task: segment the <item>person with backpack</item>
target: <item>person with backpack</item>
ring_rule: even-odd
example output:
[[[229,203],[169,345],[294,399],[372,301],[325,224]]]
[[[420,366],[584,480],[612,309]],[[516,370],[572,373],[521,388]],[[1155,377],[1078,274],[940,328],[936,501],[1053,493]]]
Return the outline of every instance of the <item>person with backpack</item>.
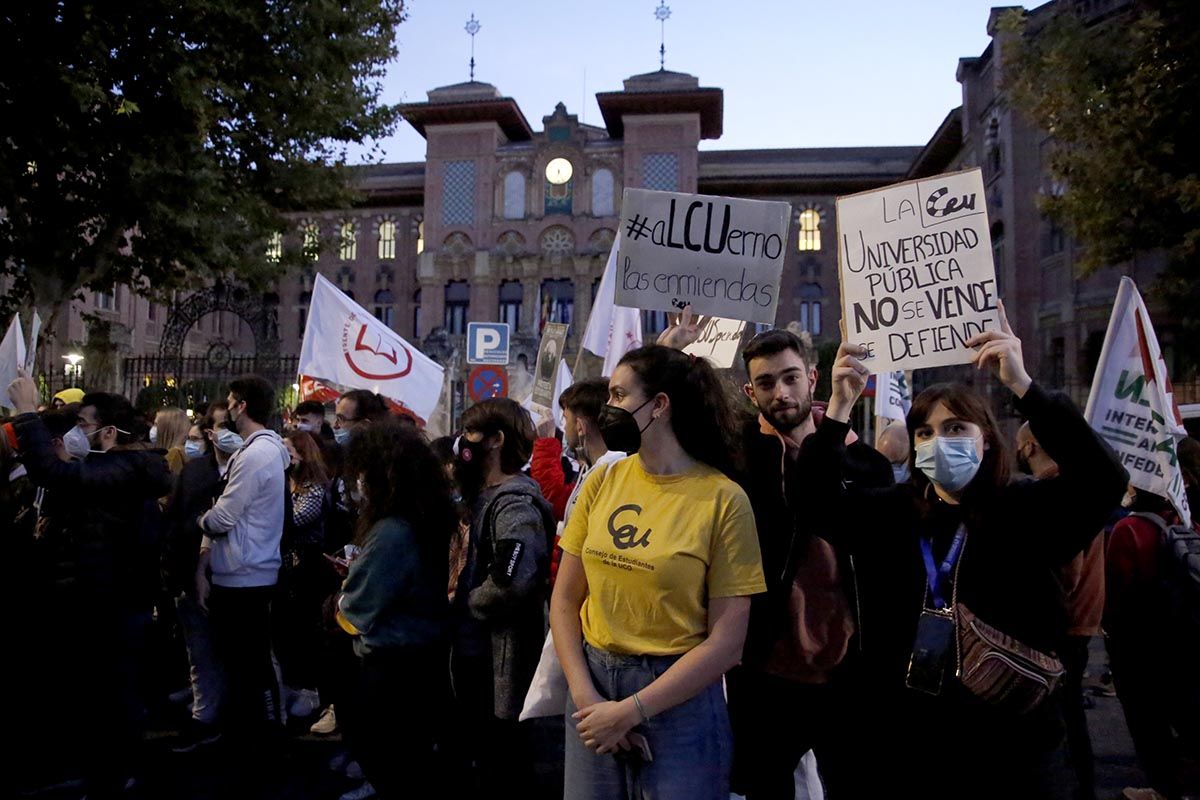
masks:
[[[1124,795],[1131,800],[1171,800],[1200,791],[1200,682],[1196,677],[1200,672],[1200,524],[1195,523],[1196,507],[1192,505],[1193,526],[1183,526],[1178,513],[1165,498],[1138,490],[1129,514],[1114,525],[1105,551],[1107,594],[1104,616],[1106,640],[1113,680],[1139,761],[1150,783],[1150,788],[1127,788]],[[1197,442],[1189,439],[1179,444],[1177,454],[1189,496],[1195,496],[1200,467]]]
[[[752,596],[766,590],[751,501],[734,481],[735,420],[720,382],[709,362],[660,344],[634,349],[624,355],[610,377],[608,402],[599,413],[598,426],[608,449],[631,455],[592,471],[585,482],[561,539],[563,555],[550,609],[554,645],[570,687],[565,720],[565,796],[568,800],[649,797],[728,800],[733,740],[720,679],[742,656]]]
[[[461,419],[463,432],[456,442],[455,478],[472,513],[467,555],[452,609],[454,624],[451,666],[465,754],[477,764],[482,785],[504,797],[524,795],[534,781],[530,723],[517,720],[538,663],[544,638],[550,552],[555,526],[553,514],[535,482],[521,471],[531,456],[535,435],[529,414],[511,398],[493,398],[468,408]]]
[[[1075,781],[1067,759],[1059,685],[1064,671],[1057,652],[1067,625],[1056,573],[1095,537],[1123,495],[1129,477],[1109,446],[1102,441],[1067,397],[1045,393],[1025,370],[1020,341],[1012,332],[1000,306],[1000,326],[968,339],[977,369],[993,368],[1041,445],[1060,467],[1058,476],[1037,481],[1010,481],[1008,448],[987,399],[962,384],[939,384],[918,394],[906,419],[914,468],[909,482],[878,491],[843,484],[844,444],[851,409],[871,372],[860,360],[867,351],[857,344],[842,343],[832,374],[832,393],[827,415],[808,442],[820,464],[815,480],[825,481],[830,500],[814,508],[816,532],[855,560],[859,599],[857,621],[862,648],[863,690],[873,713],[860,738],[860,768],[871,776],[877,796],[891,796],[913,786],[922,798],[992,800],[1017,797],[1071,800]]]

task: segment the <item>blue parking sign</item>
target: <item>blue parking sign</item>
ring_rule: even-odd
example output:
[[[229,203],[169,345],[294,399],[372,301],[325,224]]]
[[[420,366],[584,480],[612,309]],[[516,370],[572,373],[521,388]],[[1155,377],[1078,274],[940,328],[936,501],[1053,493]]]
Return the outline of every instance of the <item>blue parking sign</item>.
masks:
[[[508,365],[510,350],[510,326],[506,323],[484,323],[470,322],[467,328],[467,363],[475,364]]]

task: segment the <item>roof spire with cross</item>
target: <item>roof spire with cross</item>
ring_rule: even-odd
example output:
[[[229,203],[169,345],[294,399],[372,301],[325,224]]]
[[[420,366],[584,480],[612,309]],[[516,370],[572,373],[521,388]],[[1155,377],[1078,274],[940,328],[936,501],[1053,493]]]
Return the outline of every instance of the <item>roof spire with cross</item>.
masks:
[[[665,70],[665,22],[670,16],[671,12],[670,8],[666,5],[664,0],[660,0],[660,4],[655,10],[655,18],[660,21],[660,70]]]
[[[475,58],[474,57],[474,41],[476,34],[481,30],[481,22],[477,21],[472,11],[470,18],[463,29],[471,36],[471,55],[469,64],[470,72],[470,82],[474,81]]]

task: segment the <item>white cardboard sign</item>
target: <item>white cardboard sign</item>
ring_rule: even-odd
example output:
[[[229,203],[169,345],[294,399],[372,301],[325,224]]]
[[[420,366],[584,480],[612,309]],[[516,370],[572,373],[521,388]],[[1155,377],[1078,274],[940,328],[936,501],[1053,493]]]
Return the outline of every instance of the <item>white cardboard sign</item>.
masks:
[[[746,321],[711,317],[701,331],[699,339],[684,349],[684,353],[708,359],[715,368],[728,368],[732,366],[736,357],[746,325]]]
[[[677,312],[690,303],[695,313],[774,324],[782,267],[786,257],[791,205],[785,202],[770,202],[625,188],[622,207],[620,246],[617,262],[615,303],[620,306]]]
[[[837,199],[839,277],[841,286],[843,338],[868,347],[867,365],[873,373],[969,363],[972,351],[964,342],[984,330],[998,330],[997,292],[982,177],[979,168],[898,184]]]

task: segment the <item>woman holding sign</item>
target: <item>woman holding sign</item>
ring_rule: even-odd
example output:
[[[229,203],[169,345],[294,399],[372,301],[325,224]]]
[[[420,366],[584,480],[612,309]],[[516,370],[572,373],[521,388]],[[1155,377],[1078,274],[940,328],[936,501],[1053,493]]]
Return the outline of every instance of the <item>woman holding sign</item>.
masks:
[[[1000,308],[1001,327],[970,339],[978,369],[991,368],[1015,396],[1017,408],[1061,470],[1057,478],[1010,483],[1008,452],[986,399],[962,385],[938,385],[918,395],[907,418],[912,466],[911,482],[882,490],[858,491],[841,483],[842,452],[850,409],[864,387],[869,370],[858,360],[862,348],[843,343],[832,373],[833,387],[829,410],[811,443],[824,464],[830,496],[843,495],[837,513],[822,512],[818,532],[856,559],[859,595],[859,627],[866,686],[877,714],[864,727],[866,764],[888,794],[913,785],[923,798],[1071,798],[1074,778],[1068,766],[1057,687],[1063,667],[1054,655],[1067,629],[1054,571],[1083,549],[1100,530],[1125,491],[1127,474],[1068,399],[1046,394],[1026,373],[1019,341]]]
[[[732,739],[721,684],[721,675],[740,660],[752,595],[766,590],[752,511],[745,493],[730,478],[733,428],[730,410],[713,368],[705,361],[660,345],[632,350],[621,359],[609,382],[609,401],[597,421],[607,447],[631,456],[594,470],[586,480],[561,540],[563,554],[551,606],[552,636],[570,688],[566,722],[565,799],[649,797],[728,800]]]

